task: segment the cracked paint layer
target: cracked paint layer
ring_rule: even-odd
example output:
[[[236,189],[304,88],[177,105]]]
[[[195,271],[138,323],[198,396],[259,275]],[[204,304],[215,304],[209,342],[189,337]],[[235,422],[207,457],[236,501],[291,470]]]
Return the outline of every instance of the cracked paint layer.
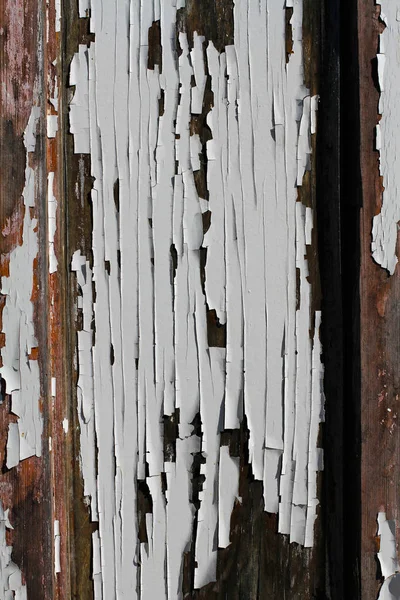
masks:
[[[377,556],[384,581],[379,592],[378,600],[398,600],[400,597],[400,584],[399,565],[397,553],[396,536],[396,522],[393,520],[386,520],[386,512],[379,512],[377,517],[378,525],[378,535],[380,539],[380,548]]]
[[[13,561],[11,557],[12,553],[12,546],[7,545],[6,536],[6,529],[13,529],[8,517],[9,510],[4,511],[0,502],[0,596],[6,600],[10,599],[21,600],[27,600],[27,590],[26,586],[22,581],[22,574],[20,569]]]
[[[377,71],[380,94],[379,105],[379,112],[380,118],[376,128],[376,148],[379,152],[380,158],[380,173],[383,185],[382,202],[380,212],[374,216],[373,221],[371,250],[374,260],[392,275],[395,270],[398,259],[396,253],[398,226],[400,219],[400,204],[397,191],[400,183],[400,175],[396,163],[398,139],[397,131],[400,126],[400,118],[396,109],[398,97],[398,83],[400,71],[400,65],[398,58],[397,42],[400,31],[400,24],[397,5],[387,1],[375,2],[381,6],[380,19],[383,30],[379,37],[379,51],[377,55]]]
[[[27,153],[25,175],[25,186],[23,191],[24,209],[22,243],[11,251],[9,261],[9,275],[1,277],[1,292],[6,298],[2,316],[2,330],[5,336],[5,343],[1,350],[2,365],[0,372],[6,384],[6,393],[11,395],[11,412],[18,416],[18,421],[9,425],[7,445],[7,468],[15,467],[20,461],[33,456],[41,456],[41,440],[43,425],[39,404],[40,394],[40,383],[39,366],[36,354],[37,350],[37,343],[34,329],[32,296],[34,288],[34,265],[38,252],[37,219],[30,215],[35,206],[35,172],[29,163],[29,156],[35,149],[35,131],[40,112],[39,107],[33,107],[24,136],[24,143]]]
[[[385,580],[381,588],[379,593],[378,600],[400,600],[400,574],[398,573],[392,575]]]
[[[55,519],[53,528],[54,532],[54,570],[55,574],[61,573],[61,565],[60,556],[61,546],[60,523],[57,519],[56,521]]]
[[[78,335],[78,410],[84,492],[99,528],[93,535],[93,572],[95,598],[181,598],[185,552],[195,553],[194,588],[201,588],[216,579],[218,549],[230,546],[230,517],[239,494],[239,462],[221,442],[221,432],[238,429],[246,416],[249,432],[249,457],[254,478],[263,482],[265,511],[278,514],[278,531],[300,545],[312,548],[318,503],[317,474],[323,467],[323,452],[318,446],[319,426],[324,417],[319,311],[314,308],[308,254],[316,243],[314,211],[300,201],[299,190],[311,165],[311,139],[315,133],[318,100],[304,85],[302,42],[302,1],[292,2],[293,52],[286,63],[286,2],[237,0],[234,5],[234,42],[221,51],[196,30],[192,37],[177,28],[177,9],[186,4],[172,0],[145,2],[80,0],[80,17],[90,15],[90,30],[96,41],[80,46],[71,63],[70,84],[76,87],[70,105],[70,128],[76,153],[91,153],[93,229],[92,236],[93,261],[77,250],[71,258],[79,289],[77,311],[82,317]],[[209,332],[211,315],[225,335],[214,342]],[[160,29],[160,50],[149,59],[149,43]],[[176,426],[176,436],[170,441],[166,423]]]
[[[78,340],[78,371],[79,375],[77,385],[78,414],[80,430],[81,469],[83,474],[85,496],[89,499],[91,510],[91,516],[94,521],[98,521],[95,457],[96,444],[95,439],[94,404],[93,374],[92,341],[93,335],[92,331],[93,311],[92,288],[92,272],[88,261],[81,255],[80,251],[76,251],[73,256],[71,268],[76,273],[78,286],[81,294],[78,298],[78,308],[83,314],[83,325],[81,330],[77,332]]]
[[[50,172],[48,175],[48,235],[49,257],[49,273],[51,274],[57,271],[58,262],[56,257],[54,245],[54,239],[56,231],[56,223],[57,201],[54,195],[54,172]]]

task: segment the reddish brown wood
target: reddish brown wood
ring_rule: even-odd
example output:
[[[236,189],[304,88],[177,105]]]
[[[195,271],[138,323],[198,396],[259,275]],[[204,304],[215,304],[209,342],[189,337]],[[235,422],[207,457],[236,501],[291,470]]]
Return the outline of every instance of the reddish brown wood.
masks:
[[[36,153],[30,157],[30,165],[37,173],[36,206],[30,210],[32,215],[39,220],[39,244],[42,249],[46,241],[46,219],[44,175],[45,171],[45,126],[43,96],[40,91],[44,78],[43,64],[39,50],[44,38],[45,14],[39,0],[1,0],[0,5],[0,76],[1,82],[0,101],[0,230],[1,276],[8,275],[9,256],[12,250],[22,242],[22,224],[25,208],[21,197],[25,182],[26,154],[22,137],[33,105],[41,106],[42,115],[37,133]],[[44,443],[41,458],[33,457],[25,460],[11,470],[6,469],[5,457],[8,423],[17,419],[10,411],[10,399],[6,396],[0,408],[0,452],[2,467],[0,478],[0,499],[4,508],[10,508],[10,521],[15,529],[8,534],[7,543],[13,546],[12,558],[21,570],[28,589],[28,598],[49,599],[53,597],[53,550],[50,494],[51,484],[48,446]],[[35,261],[34,286],[32,292],[35,314],[35,329],[39,350],[33,350],[31,358],[39,360],[42,373],[46,373],[47,358],[46,285],[47,273],[45,255],[39,251],[39,259]],[[47,380],[44,376],[41,382],[41,404],[44,416],[44,439],[48,438],[47,403]],[[4,307],[4,296],[0,304]],[[1,344],[5,341],[2,335]]]
[[[382,30],[382,24],[379,20],[379,7],[371,0],[358,0],[360,91],[361,166],[363,203],[360,226],[361,244],[360,294],[361,316],[361,517],[361,597],[366,600],[374,600],[377,596],[380,580],[380,573],[376,559],[379,543],[377,539],[377,513],[382,510],[386,511],[388,519],[399,519],[399,499],[400,437],[397,421],[400,407],[400,348],[399,344],[400,326],[398,315],[400,296],[400,274],[398,268],[393,276],[389,277],[387,272],[375,263],[371,256],[371,240],[372,218],[380,211],[382,190],[382,183],[379,175],[378,154],[374,149],[374,127],[378,120],[378,104],[379,94],[374,82],[374,73],[378,43],[378,35]]]

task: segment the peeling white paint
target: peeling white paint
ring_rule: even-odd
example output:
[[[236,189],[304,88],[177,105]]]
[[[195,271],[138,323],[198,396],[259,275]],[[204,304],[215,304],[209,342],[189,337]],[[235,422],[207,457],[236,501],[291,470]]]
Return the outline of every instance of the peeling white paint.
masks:
[[[380,549],[377,555],[379,561],[382,574],[384,581],[379,593],[378,600],[399,600],[400,596],[400,579],[399,570],[400,570],[397,553],[396,534],[396,522],[393,520],[387,520],[385,512],[382,511],[378,513],[377,521],[378,523],[378,535],[380,538]]]
[[[206,83],[206,75],[204,65],[203,45],[205,40],[205,36],[199,36],[197,32],[194,32],[193,49],[190,53],[191,61],[193,68],[193,73],[195,81],[195,85],[191,89],[191,114],[201,114],[203,106],[203,99]]]
[[[316,114],[318,109],[319,95],[315,95],[311,97],[311,121],[310,132],[311,134],[315,134],[317,129],[317,114]]]
[[[37,123],[40,117],[40,106],[33,106],[29,117],[27,126],[24,132],[24,145],[28,153],[35,151],[36,143],[36,133]]]
[[[230,519],[235,501],[238,497],[239,491],[239,458],[231,457],[228,446],[221,446],[220,450],[219,465],[220,469],[218,506],[219,514],[218,539],[218,546],[225,549],[230,543]]]
[[[381,128],[379,124],[377,124],[376,127],[376,150],[380,151],[382,147],[382,137]]]
[[[89,134],[89,114],[88,97],[89,93],[88,88],[88,66],[87,47],[84,45],[79,45],[79,52],[72,58],[69,82],[71,86],[75,86],[75,91],[74,96],[70,104],[70,128],[71,132],[74,136],[74,147],[76,153],[90,153]]]
[[[96,448],[95,439],[95,428],[93,384],[92,339],[93,306],[92,293],[92,273],[89,263],[79,250],[73,254],[71,269],[77,273],[77,282],[81,293],[83,316],[83,330],[78,332],[78,370],[79,374],[77,388],[78,412],[80,431],[81,466],[84,483],[84,495],[90,498],[91,516],[94,521],[98,520],[95,457]]]
[[[207,182],[209,193],[209,209],[212,215],[211,225],[204,238],[203,245],[208,249],[207,256],[205,289],[209,308],[216,310],[217,316],[221,324],[226,323],[226,259],[225,236],[220,234],[225,230],[225,191],[227,175],[227,121],[226,106],[227,102],[225,77],[226,69],[226,54],[219,55],[211,41],[207,48],[208,67],[212,80],[212,90],[214,94],[214,105],[207,118],[207,122],[212,132],[212,140],[207,142],[207,155],[208,159]]]
[[[377,600],[400,600],[400,574],[394,574],[387,578],[384,582],[380,589],[379,595]]]
[[[57,113],[58,111],[58,80],[57,75],[55,75],[54,80],[54,97],[50,97],[49,100],[51,104],[54,108]],[[53,64],[54,66],[56,63],[56,61],[54,61]]]
[[[13,547],[7,545],[6,536],[6,528],[13,529],[9,521],[8,514],[8,508],[5,512],[0,502],[0,597],[6,600],[27,600],[27,590],[26,585],[22,584],[22,573],[18,566],[13,562],[11,557]]]
[[[47,137],[50,138],[55,138],[58,130],[58,115],[47,115]]]
[[[61,31],[61,20],[62,16],[61,7],[61,0],[55,0],[55,29],[56,33]]]
[[[92,0],[90,28],[97,40],[88,47],[80,46],[72,61],[70,83],[76,87],[69,111],[76,153],[91,153],[93,226],[93,264],[77,250],[71,259],[79,287],[77,310],[83,311],[83,328],[78,333],[78,415],[81,433],[81,462],[86,496],[90,496],[92,520],[99,522],[99,530],[93,536],[93,574],[96,598],[139,597],[182,598],[182,556],[194,549],[196,589],[216,579],[217,550],[230,544],[230,518],[239,490],[239,462],[219,440],[222,429],[238,429],[245,413],[250,432],[250,462],[255,478],[264,482],[265,510],[279,514],[279,532],[290,535],[290,540],[311,548],[317,507],[317,472],[323,468],[322,450],[316,446],[323,413],[320,313],[313,313],[306,248],[313,243],[314,211],[298,201],[297,192],[310,165],[312,135],[316,133],[318,96],[312,97],[304,85],[302,46],[302,3],[237,0],[234,5],[235,41],[222,52],[195,32],[192,50],[185,32],[179,32],[179,57],[175,49],[176,10],[185,3],[173,1],[139,3]],[[198,196],[194,173],[201,168],[202,142],[197,134],[191,135],[191,115],[201,114],[208,72],[214,100],[206,121],[213,137],[206,143],[208,200]],[[137,479],[146,482],[152,501],[152,512],[146,515],[147,543],[138,543]],[[162,69],[147,70],[148,30],[157,17],[161,21]],[[227,348],[208,347],[207,308],[215,310],[220,325],[226,324]],[[175,417],[180,409],[174,463],[164,457],[163,419]],[[195,540],[192,477],[193,455],[201,453],[204,482],[200,491]],[[285,6],[293,6],[293,54],[286,65]],[[211,227],[203,236],[203,214],[211,211]],[[201,274],[202,248],[207,248],[204,289]],[[202,437],[195,434],[194,419],[199,416]],[[80,1],[80,16],[85,15],[90,3]],[[301,288],[296,291],[296,269]],[[164,113],[158,113],[162,96]]]
[[[56,379],[57,378],[53,377],[51,379],[51,396],[54,398],[56,395]]]
[[[17,423],[10,423],[8,427],[7,445],[6,452],[6,465],[9,470],[19,464],[20,456],[20,444],[19,427]]]
[[[49,258],[49,273],[51,274],[57,271],[58,262],[56,257],[54,245],[54,239],[57,225],[56,221],[57,205],[57,201],[54,195],[54,172],[50,172],[48,175],[48,232]]]
[[[97,531],[92,534],[93,564],[93,571],[92,575],[94,582],[94,592],[95,598],[102,598],[102,583],[101,570],[100,547],[100,541],[98,531]]]
[[[400,23],[397,18],[398,8],[396,4],[386,0],[381,3],[381,18],[386,26],[383,32],[379,35],[379,51],[377,55],[377,67],[380,92],[379,107],[379,112],[382,116],[377,126],[376,133],[376,147],[380,155],[380,173],[382,177],[384,186],[381,210],[373,219],[371,251],[374,260],[392,275],[395,270],[398,260],[396,253],[398,226],[400,219],[400,204],[397,191],[400,184],[400,173],[396,160],[398,152],[398,137],[397,132],[400,125],[400,117],[397,110],[398,94],[398,83],[400,75],[400,64],[398,60],[398,39],[400,32]]]
[[[193,435],[182,439],[178,437],[176,452],[177,458],[175,463],[169,462],[165,464],[167,479],[167,505],[166,509],[167,515],[167,529],[166,533],[167,543],[167,568],[168,598],[175,598],[182,599],[182,572],[183,568],[182,561],[183,554],[190,549],[190,542],[195,511],[194,507],[188,500],[192,499],[191,488],[191,477],[192,455],[200,451],[200,439]]]
[[[79,0],[79,17],[82,18],[88,17],[91,5],[91,0]]]
[[[18,418],[17,424],[10,424],[7,445],[7,462],[11,467],[17,464],[16,458],[19,453],[19,461],[35,455],[41,457],[41,440],[43,424],[39,406],[40,390],[39,365],[37,360],[29,358],[33,348],[37,347],[33,319],[33,305],[31,299],[33,288],[33,275],[34,261],[38,253],[37,220],[31,217],[31,208],[35,206],[35,172],[29,165],[29,153],[35,150],[35,136],[37,121],[40,115],[38,108],[34,106],[24,136],[24,143],[28,154],[25,172],[25,186],[23,191],[24,209],[22,244],[10,252],[9,276],[1,278],[1,292],[7,297],[2,315],[5,344],[1,351],[3,365],[0,372],[6,383],[6,393],[11,395],[11,410]],[[18,427],[18,436],[15,434]]]
[[[399,565],[397,556],[396,541],[396,524],[394,520],[386,520],[386,512],[379,512],[377,520],[378,522],[378,535],[380,538],[380,550],[377,555],[379,560],[383,577],[386,578],[399,571]]]
[[[61,544],[60,525],[59,520],[55,520],[53,529],[54,533],[54,568],[55,574],[61,573]]]
[[[312,239],[313,219],[313,212],[311,208],[310,207],[306,207],[305,224],[305,241],[306,245],[312,245]]]

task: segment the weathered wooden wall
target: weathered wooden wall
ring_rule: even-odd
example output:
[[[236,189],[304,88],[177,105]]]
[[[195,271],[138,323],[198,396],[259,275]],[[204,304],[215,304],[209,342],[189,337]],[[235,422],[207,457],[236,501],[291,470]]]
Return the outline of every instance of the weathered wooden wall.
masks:
[[[27,588],[40,597],[53,598],[52,480],[50,456],[46,442],[51,426],[51,407],[48,403],[47,385],[49,305],[46,236],[46,198],[47,148],[44,97],[48,94],[44,50],[46,15],[41,3],[19,0],[15,2],[2,2],[0,12],[1,75],[0,114],[1,173],[0,180],[2,346],[1,463],[1,593],[5,598],[11,586],[17,597],[23,598]]]
[[[398,57],[399,13],[391,2],[378,3],[362,1],[358,3],[359,19],[360,121],[360,156],[362,187],[362,206],[360,224],[360,253],[361,427],[361,597],[377,596],[380,583],[384,577],[385,582],[380,591],[379,598],[397,598],[399,594],[397,552],[399,536],[398,522],[399,514],[399,436],[397,423],[399,402],[399,320],[398,316],[399,272],[396,266],[398,249],[397,237],[398,227],[398,128],[397,90],[399,70]],[[379,560],[377,568],[376,554],[379,549]],[[379,529],[376,520],[379,512]]]
[[[396,244],[397,237],[397,25],[398,13],[390,1],[360,0],[346,8],[339,1],[319,3],[313,0],[200,0],[0,0],[0,140],[1,364],[2,402],[0,408],[0,598],[118,599],[355,599],[396,598],[398,493],[398,344]]]

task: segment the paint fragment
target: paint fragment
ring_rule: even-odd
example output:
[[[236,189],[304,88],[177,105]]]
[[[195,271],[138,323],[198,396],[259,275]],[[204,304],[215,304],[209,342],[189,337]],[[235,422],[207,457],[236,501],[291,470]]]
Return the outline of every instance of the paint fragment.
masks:
[[[50,138],[55,138],[58,130],[58,115],[47,115],[47,137]]]
[[[48,234],[49,256],[49,273],[51,274],[57,271],[58,262],[56,257],[54,244],[54,240],[56,229],[56,223],[57,201],[54,195],[54,172],[50,172],[48,175]]]
[[[6,463],[7,468],[10,469],[18,465],[20,458],[20,444],[19,427],[17,423],[10,423],[8,428],[7,445],[6,454],[7,458]]]
[[[91,269],[89,263],[80,251],[76,251],[73,256],[71,268],[77,275],[77,282],[81,293],[83,317],[83,328],[78,333],[78,371],[77,396],[78,404],[77,408],[80,430],[81,471],[83,475],[85,496],[90,498],[91,516],[94,521],[98,520],[95,457],[96,446],[95,441],[94,406],[92,348],[92,332],[93,310]]]
[[[55,29],[56,33],[61,31],[61,18],[62,14],[61,7],[61,0],[55,0]]]
[[[386,513],[379,511],[377,520],[378,522],[378,535],[380,538],[380,550],[378,553],[378,559],[380,563],[381,571],[384,578],[386,578],[399,571],[399,565],[397,556],[396,541],[395,520],[386,520]]]
[[[384,582],[380,589],[378,600],[400,600],[400,574],[394,574],[387,578]]]
[[[382,575],[384,578],[384,583],[382,584],[378,598],[380,600],[398,600],[400,597],[400,579],[398,573],[400,569],[397,555],[396,532],[396,522],[393,520],[386,520],[386,512],[379,512],[377,517],[378,527],[378,535],[380,538],[380,549],[377,555],[380,565]]]
[[[60,561],[61,545],[60,524],[58,520],[54,520],[54,568],[55,574],[61,573],[61,559]]]
[[[234,505],[235,501],[238,497],[239,493],[239,459],[230,456],[228,446],[220,446],[220,456],[219,460],[220,464],[219,491],[219,515],[218,546],[225,549],[230,543],[230,518]]]
[[[90,153],[89,136],[89,116],[88,97],[89,93],[88,88],[88,54],[86,45],[79,45],[79,52],[75,54],[72,60],[69,82],[71,86],[75,86],[75,91],[74,96],[70,104],[70,128],[71,132],[74,136],[74,147],[76,153]]]

